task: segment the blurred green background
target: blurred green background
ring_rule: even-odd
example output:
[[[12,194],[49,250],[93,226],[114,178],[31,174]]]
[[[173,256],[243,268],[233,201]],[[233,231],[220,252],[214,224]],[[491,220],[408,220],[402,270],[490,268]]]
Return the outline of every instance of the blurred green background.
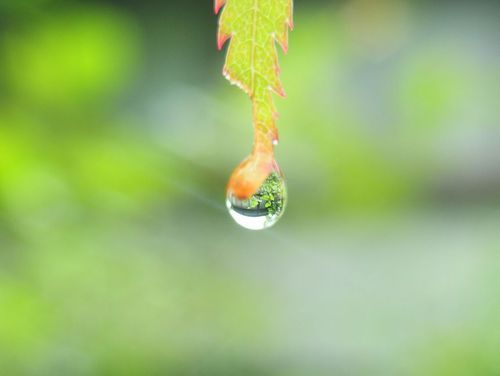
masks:
[[[235,225],[224,209],[224,189],[229,174],[251,148],[252,134],[249,98],[222,78],[223,55],[215,47],[216,22],[211,1],[53,0],[0,0],[0,375],[500,375],[500,3],[483,1],[296,1],[296,29],[291,35],[289,56],[281,56],[282,78],[289,98],[276,100],[280,112],[278,160],[287,177],[290,198],[286,215],[275,228],[255,234]]]

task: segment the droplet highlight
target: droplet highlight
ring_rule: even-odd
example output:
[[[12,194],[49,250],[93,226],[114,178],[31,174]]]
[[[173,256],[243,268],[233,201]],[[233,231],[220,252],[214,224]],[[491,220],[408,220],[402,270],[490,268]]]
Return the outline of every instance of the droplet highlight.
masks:
[[[255,194],[248,199],[240,200],[229,192],[226,198],[226,206],[231,216],[238,225],[250,230],[262,230],[271,227],[280,219],[284,212],[287,201],[287,194],[285,181],[283,176],[279,170],[273,170]]]

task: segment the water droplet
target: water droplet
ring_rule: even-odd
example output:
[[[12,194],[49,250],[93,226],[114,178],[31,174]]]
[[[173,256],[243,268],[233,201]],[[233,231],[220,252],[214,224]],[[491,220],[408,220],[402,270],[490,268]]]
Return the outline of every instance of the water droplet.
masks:
[[[240,200],[228,192],[226,200],[226,206],[233,219],[241,226],[247,229],[254,230],[260,230],[268,228],[274,225],[280,219],[284,212],[287,200],[287,195],[284,177],[278,169],[271,172],[257,192],[251,198],[244,200]]]

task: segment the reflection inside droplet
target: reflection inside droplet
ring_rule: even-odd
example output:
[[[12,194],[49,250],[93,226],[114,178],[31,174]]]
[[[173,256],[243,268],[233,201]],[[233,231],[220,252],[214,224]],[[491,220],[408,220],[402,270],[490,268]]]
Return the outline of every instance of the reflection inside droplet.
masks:
[[[226,206],[231,216],[238,224],[247,229],[254,230],[260,230],[268,228],[275,224],[283,214],[285,207],[287,198],[285,182],[283,177],[278,170],[271,172],[256,194],[245,200],[239,200],[229,192],[226,199]]]

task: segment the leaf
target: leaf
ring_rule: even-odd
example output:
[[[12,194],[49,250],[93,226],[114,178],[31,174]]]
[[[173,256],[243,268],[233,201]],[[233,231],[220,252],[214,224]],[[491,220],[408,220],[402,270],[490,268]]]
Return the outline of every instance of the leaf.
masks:
[[[224,5],[219,21],[218,40],[219,50],[230,39],[225,65],[223,71],[225,77],[232,83],[243,89],[251,98],[253,105],[253,120],[255,132],[254,146],[252,154],[236,169],[231,178],[228,187],[237,197],[247,198],[254,194],[272,170],[274,161],[274,145],[278,139],[278,134],[275,123],[278,115],[274,105],[271,91],[281,96],[286,96],[279,77],[280,72],[276,47],[276,41],[286,53],[288,46],[288,30],[293,28],[292,16],[293,12],[293,0],[215,0],[215,10],[217,14]]]

